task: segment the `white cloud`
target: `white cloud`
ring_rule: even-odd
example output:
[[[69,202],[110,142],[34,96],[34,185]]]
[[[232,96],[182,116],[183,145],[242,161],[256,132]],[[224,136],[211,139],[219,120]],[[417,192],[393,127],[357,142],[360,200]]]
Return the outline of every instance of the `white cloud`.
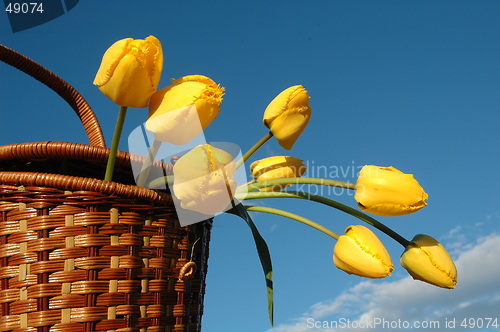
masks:
[[[402,330],[401,326],[396,327],[397,322],[421,322],[425,324],[434,321],[439,322],[440,329],[434,328],[429,330],[444,330],[447,322],[456,321],[456,329],[461,328],[460,324],[464,318],[477,318],[497,317],[499,325],[500,319],[498,315],[500,304],[500,265],[498,261],[500,254],[500,234],[495,234],[478,239],[475,243],[458,253],[458,257],[455,261],[459,272],[457,288],[453,290],[441,289],[407,277],[399,280],[380,283],[369,281],[363,281],[348,289],[334,299],[316,303],[303,316],[293,320],[288,324],[282,324],[268,330],[267,332],[309,332],[314,330],[329,331],[389,331],[391,326],[398,330]],[[340,324],[343,319],[351,319],[352,324],[380,322],[373,329],[363,328],[335,328],[334,323]],[[313,328],[314,324],[327,328]],[[386,325],[382,326],[385,319]],[[482,331],[488,330],[483,327]]]

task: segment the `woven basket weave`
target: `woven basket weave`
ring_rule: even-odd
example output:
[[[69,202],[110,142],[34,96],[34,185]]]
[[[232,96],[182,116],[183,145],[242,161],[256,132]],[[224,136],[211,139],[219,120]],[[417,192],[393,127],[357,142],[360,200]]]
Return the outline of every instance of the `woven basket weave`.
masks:
[[[207,221],[180,228],[171,197],[168,192],[155,191],[135,186],[131,168],[133,164],[142,162],[143,158],[119,151],[117,159],[114,182],[103,181],[108,153],[98,122],[85,100],[67,83],[40,65],[12,50],[0,45],[0,59],[48,85],[69,103],[79,116],[89,137],[90,145],[64,142],[45,142],[14,144],[0,147],[0,331],[188,331],[200,331],[211,222]],[[168,175],[171,170],[171,164],[155,162],[154,167]]]

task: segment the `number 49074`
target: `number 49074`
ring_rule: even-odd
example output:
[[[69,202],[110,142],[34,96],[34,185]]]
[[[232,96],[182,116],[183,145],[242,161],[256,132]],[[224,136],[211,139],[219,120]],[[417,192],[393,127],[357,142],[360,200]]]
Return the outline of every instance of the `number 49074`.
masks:
[[[43,4],[41,3],[37,3],[33,2],[27,3],[24,2],[20,3],[16,3],[18,2],[12,3],[10,1],[6,7],[6,12],[15,14],[43,13]]]

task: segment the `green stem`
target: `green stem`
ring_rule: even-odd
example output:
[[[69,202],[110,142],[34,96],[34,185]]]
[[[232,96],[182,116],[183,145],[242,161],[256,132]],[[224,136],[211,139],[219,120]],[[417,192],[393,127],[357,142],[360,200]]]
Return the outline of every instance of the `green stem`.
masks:
[[[268,213],[278,215],[292,219],[298,221],[316,229],[337,240],[338,240],[339,235],[325,227],[315,222],[303,217],[290,212],[274,208],[267,207],[261,206],[244,206],[247,211],[251,211]]]
[[[173,183],[173,179],[174,179],[173,175],[169,176],[166,176],[157,178],[153,180],[148,184],[148,188],[154,189],[155,188],[159,187],[163,187],[164,184],[168,184]]]
[[[104,181],[112,181],[117,152],[122,131],[126,115],[127,107],[125,106],[120,106],[120,108],[116,123],[115,129],[109,154],[106,170]]]
[[[273,137],[273,135],[270,131],[263,137],[253,146],[243,155],[242,159],[238,160],[236,164],[236,169],[237,169],[247,160],[265,143],[271,138]]]
[[[351,207],[334,200],[318,195],[311,194],[306,192],[294,191],[272,191],[270,192],[254,192],[240,195],[236,195],[236,199],[251,199],[274,198],[295,198],[306,199],[320,203],[337,209],[347,213],[369,224],[383,232],[392,238],[406,248],[409,243],[410,242],[391,229],[368,215]]]
[[[248,185],[245,185],[238,188],[237,193],[246,191],[250,192],[258,189],[275,186],[276,185],[283,185],[308,184],[329,186],[355,190],[355,184],[347,182],[327,179],[317,178],[308,178],[297,177],[293,178],[284,178],[267,181],[249,183]]]
[[[136,182],[137,186],[142,187],[144,187],[146,181],[148,177],[150,172],[150,168],[152,165],[160,147],[162,143],[162,142],[155,139],[154,140],[150,148],[147,156],[146,157],[138,178]]]

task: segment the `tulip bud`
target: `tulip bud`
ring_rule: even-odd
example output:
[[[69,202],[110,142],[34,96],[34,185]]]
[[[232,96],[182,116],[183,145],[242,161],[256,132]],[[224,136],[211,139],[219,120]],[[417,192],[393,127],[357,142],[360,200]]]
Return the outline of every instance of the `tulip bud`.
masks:
[[[283,91],[271,101],[264,113],[263,121],[266,127],[268,127],[279,143],[285,150],[290,150],[309,122],[312,110],[309,105],[309,96],[306,90],[300,84],[289,88]]]
[[[412,174],[406,174],[393,167],[381,167],[370,165],[366,165],[361,170],[356,185],[356,192],[354,197],[357,202],[360,209],[366,212],[381,216],[398,216],[412,213],[428,205],[425,201],[429,197],[422,187],[421,187]]]
[[[236,169],[234,159],[230,154],[220,149],[213,147],[208,144],[204,144],[194,148],[177,160],[173,168],[173,173],[174,179],[173,190],[176,197],[180,200],[182,208],[209,215],[214,215],[223,211],[227,208],[233,199],[237,184],[234,180]]]
[[[154,93],[151,99],[149,107],[149,117],[146,123],[146,128],[154,133],[156,140],[167,142],[180,145],[187,143],[200,134],[217,116],[220,112],[220,106],[222,99],[224,88],[221,87],[208,77],[200,75],[189,75],[176,80],[172,80],[172,84]]]
[[[337,243],[334,248],[334,254],[333,259],[335,266],[349,274],[353,274],[364,277],[371,278],[383,278],[389,275],[393,270],[393,263],[386,249],[378,238],[371,230],[366,227],[361,225],[347,227],[345,234],[340,236]]]
[[[406,248],[400,259],[400,263],[409,273],[414,279],[423,281],[439,287],[453,289],[457,282],[457,271],[454,262],[444,247],[438,241],[431,237],[423,234],[417,234],[412,240]]]
[[[275,156],[253,162],[250,167],[251,172],[255,180],[259,182],[267,181],[275,179],[299,177],[303,175],[307,168],[302,162],[302,160],[291,156]],[[260,191],[266,191],[279,190],[288,186],[277,185],[277,186],[268,187],[260,189]]]
[[[131,107],[142,108],[146,107],[151,96],[156,90],[159,82],[163,66],[163,54],[160,41],[155,36],[150,36],[143,40],[135,40],[131,38],[122,39],[114,43],[105,53],[93,83],[99,87],[100,91],[118,105]]]

